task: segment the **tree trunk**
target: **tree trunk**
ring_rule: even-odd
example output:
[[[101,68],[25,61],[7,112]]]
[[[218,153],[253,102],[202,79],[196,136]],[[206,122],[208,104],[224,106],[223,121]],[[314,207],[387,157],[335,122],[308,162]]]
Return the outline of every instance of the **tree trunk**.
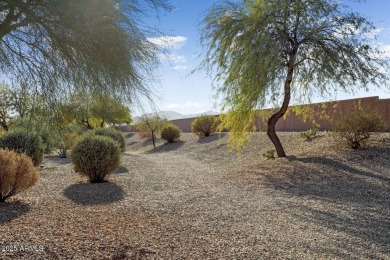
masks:
[[[5,130],[7,133],[9,129],[8,130],[8,125],[6,123],[0,122],[0,124],[4,131]]]
[[[293,65],[290,64],[288,68],[288,72],[286,78],[284,86],[284,100],[282,105],[280,109],[269,118],[268,123],[267,135],[273,143],[277,153],[278,157],[286,157],[286,154],[282,145],[276,133],[276,124],[281,117],[283,117],[286,112],[288,108],[291,97],[291,88],[290,88],[293,76],[294,69]]]
[[[155,137],[154,130],[152,130],[152,140],[154,148],[156,147],[155,142]]]

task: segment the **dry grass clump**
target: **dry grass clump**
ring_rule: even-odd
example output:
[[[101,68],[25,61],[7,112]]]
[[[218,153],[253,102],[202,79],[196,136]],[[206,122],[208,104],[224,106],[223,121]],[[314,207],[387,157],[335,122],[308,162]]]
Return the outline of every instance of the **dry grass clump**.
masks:
[[[150,131],[144,130],[139,130],[137,133],[140,138],[152,138],[152,133]]]
[[[14,152],[6,150],[0,149],[0,202],[5,202],[6,199],[10,197],[28,189],[36,184],[39,178],[39,176],[33,165],[31,158],[24,154],[18,154]]]

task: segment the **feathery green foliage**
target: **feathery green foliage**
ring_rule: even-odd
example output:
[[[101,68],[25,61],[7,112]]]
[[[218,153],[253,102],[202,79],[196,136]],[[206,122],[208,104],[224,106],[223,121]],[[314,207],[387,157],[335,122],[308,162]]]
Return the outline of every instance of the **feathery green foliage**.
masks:
[[[83,125],[90,129],[97,127],[103,127],[108,124],[112,125],[124,123],[130,123],[132,120],[129,108],[123,104],[120,100],[108,94],[99,94],[83,91],[78,91],[71,94],[68,100],[62,102],[59,106],[59,110],[60,114],[58,120],[59,124],[66,126],[73,123]]]
[[[275,130],[276,122],[285,115],[293,92],[302,97],[308,97],[314,94],[325,95],[331,89],[353,92],[355,88],[366,88],[370,85],[382,86],[388,83],[389,62],[381,56],[380,49],[372,44],[369,35],[374,29],[373,24],[357,13],[351,12],[338,1],[328,0],[245,0],[238,3],[227,1],[216,2],[203,21],[201,42],[206,50],[205,58],[200,67],[205,69],[219,85],[216,92],[223,98],[223,110],[229,111],[221,120],[221,125],[233,132],[230,136],[239,141],[234,144],[239,150],[249,139],[247,132],[252,130],[255,115],[253,111],[275,102],[282,98],[283,102],[273,115],[269,116],[267,133],[274,145],[279,158],[286,155]]]
[[[147,85],[153,78],[153,70],[158,60],[155,51],[157,47],[146,39],[155,35],[155,31],[149,27],[142,21],[143,17],[153,14],[160,8],[166,9],[170,8],[166,0],[145,0],[141,1],[123,0],[55,0],[26,1],[14,0],[5,0],[0,2],[0,41],[0,54],[1,58],[0,67],[3,78],[10,78],[22,84],[26,84],[39,92],[52,102],[68,90],[74,87],[90,86],[88,88],[125,96],[133,101],[137,98],[137,94],[151,96],[151,91]]]

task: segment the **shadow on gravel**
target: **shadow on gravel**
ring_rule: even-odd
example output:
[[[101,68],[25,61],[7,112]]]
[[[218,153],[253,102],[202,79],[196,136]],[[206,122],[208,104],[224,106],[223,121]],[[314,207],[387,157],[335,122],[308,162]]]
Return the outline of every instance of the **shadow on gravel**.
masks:
[[[147,248],[138,248],[130,246],[126,246],[122,248],[111,258],[114,260],[136,259],[158,259],[155,251],[152,250]]]
[[[104,183],[93,183],[95,184],[88,183],[74,184],[66,188],[63,193],[69,199],[78,204],[87,205],[105,205],[113,203],[124,199],[125,193],[122,188],[113,183],[108,182]]]
[[[214,134],[204,138],[198,140],[198,143],[205,144],[205,143],[209,143],[220,140],[222,138],[228,134],[226,133],[221,133],[217,134]]]
[[[127,132],[129,133],[125,134],[125,138],[130,138],[132,137],[137,133],[133,132]]]
[[[161,145],[159,145],[152,149],[144,152],[145,154],[158,153],[168,152],[176,150],[184,145],[185,143],[184,141],[180,141],[180,140],[173,143],[165,143]]]
[[[57,155],[58,156],[50,156],[46,157],[47,160],[61,165],[68,164],[71,162],[70,158],[61,158]]]
[[[386,159],[388,153],[382,154],[370,151],[366,154],[376,154],[376,160],[368,164],[355,156],[353,160],[348,160],[348,164],[344,163],[339,160],[320,157],[299,158],[292,156],[288,158],[293,169],[286,170],[277,174],[265,174],[266,183],[277,190],[282,190],[290,195],[302,197],[302,201],[290,206],[291,210],[295,212],[298,219],[325,226],[326,228],[345,233],[364,240],[381,247],[386,251],[390,252],[390,178],[386,175],[390,171],[380,166],[380,161]],[[305,198],[317,200],[321,200],[324,207],[318,208],[311,207]]]
[[[0,225],[2,225],[6,224],[30,211],[30,206],[27,204],[23,202],[17,201],[13,201],[15,202],[4,203],[0,203]]]
[[[315,157],[297,158],[294,156],[290,156],[288,161],[297,161],[305,163],[318,164],[319,164],[325,167],[331,167],[335,169],[337,171],[342,171],[346,173],[344,174],[351,174],[365,176],[370,178],[377,179],[381,181],[385,184],[390,185],[390,178],[387,177],[380,174],[375,174],[372,172],[365,171],[359,170],[346,164],[340,162],[335,160],[322,157]],[[363,160],[367,158],[361,158],[362,160],[361,162],[357,161],[355,163],[363,164]],[[367,164],[364,166],[368,166]]]
[[[114,171],[114,174],[124,174],[129,172],[129,171],[126,167],[120,166]]]

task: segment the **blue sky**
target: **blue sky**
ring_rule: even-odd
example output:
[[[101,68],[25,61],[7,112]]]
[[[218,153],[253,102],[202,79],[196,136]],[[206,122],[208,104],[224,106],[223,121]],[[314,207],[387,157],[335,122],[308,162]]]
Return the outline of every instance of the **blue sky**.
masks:
[[[167,49],[167,55],[161,55],[161,65],[159,69],[160,81],[155,87],[159,90],[160,99],[156,100],[156,105],[159,110],[166,110],[175,111],[184,114],[200,113],[209,110],[214,110],[219,112],[219,107],[214,107],[215,101],[213,98],[215,92],[212,88],[212,84],[211,79],[207,77],[206,73],[201,71],[197,71],[191,74],[191,71],[197,67],[201,61],[200,55],[202,50],[199,41],[200,35],[198,26],[207,11],[215,1],[211,0],[171,0],[174,10],[170,12],[161,12],[158,20],[150,17],[147,23],[163,31],[166,36],[171,38],[155,38],[151,40],[159,44]],[[364,2],[356,3],[352,1],[347,1],[353,10],[362,14],[371,20],[378,29],[377,34],[377,40],[384,48],[390,52],[390,0],[368,0]],[[370,96],[379,96],[382,98],[390,98],[390,90],[384,89],[380,90],[372,88],[369,92],[361,91],[354,96],[342,93],[335,94],[334,98],[341,99]],[[313,102],[323,101],[322,98],[317,97],[312,100]]]

